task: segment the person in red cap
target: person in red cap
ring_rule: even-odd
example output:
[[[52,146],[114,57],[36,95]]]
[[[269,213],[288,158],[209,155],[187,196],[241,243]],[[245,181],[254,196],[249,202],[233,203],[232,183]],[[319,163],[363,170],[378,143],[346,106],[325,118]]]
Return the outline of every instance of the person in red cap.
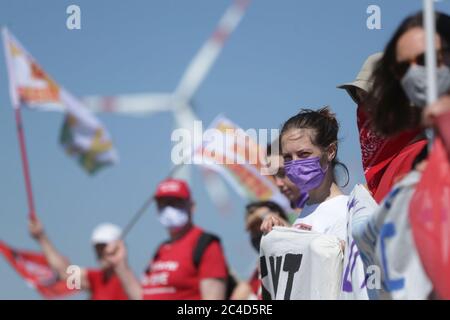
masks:
[[[202,230],[193,224],[192,217],[194,206],[188,185],[184,181],[176,179],[167,179],[158,185],[155,195],[159,220],[168,231],[170,238],[160,245],[146,270],[141,282],[137,280],[127,263],[126,250],[123,242],[119,241],[107,247],[110,262],[114,265],[117,274],[130,299],[174,300],[225,299],[226,294],[228,271],[222,247],[219,238]]]

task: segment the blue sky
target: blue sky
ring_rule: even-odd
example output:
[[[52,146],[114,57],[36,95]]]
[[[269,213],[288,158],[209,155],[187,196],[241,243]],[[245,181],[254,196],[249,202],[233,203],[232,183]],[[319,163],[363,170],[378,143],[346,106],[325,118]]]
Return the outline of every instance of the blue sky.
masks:
[[[239,28],[231,38],[194,99],[198,116],[207,124],[221,112],[244,128],[277,128],[301,107],[315,108],[329,104],[336,113],[341,124],[339,156],[350,169],[351,185],[363,181],[354,105],[344,91],[335,88],[338,84],[352,80],[367,56],[382,49],[396,27],[406,15],[420,9],[422,0],[350,0],[342,1],[254,0]],[[173,91],[188,63],[213,30],[217,22],[229,4],[230,0],[133,0],[128,1],[2,0],[0,4],[0,25],[6,25],[54,79],[76,95]],[[173,128],[172,115],[163,113],[143,118],[103,115],[98,116],[112,134],[121,158],[120,164],[107,168],[94,177],[87,176],[74,161],[65,155],[58,143],[62,114],[24,111],[24,119],[33,185],[38,213],[54,243],[74,263],[83,266],[95,266],[94,254],[90,246],[90,232],[100,222],[108,221],[124,225],[170,168],[170,135]],[[1,49],[0,64],[0,238],[18,248],[38,249],[27,233],[27,208],[13,114],[8,94],[6,69]],[[230,189],[233,211],[225,215],[218,213],[207,196],[199,171],[194,171],[192,187],[197,206],[194,218],[198,224],[222,237],[229,263],[243,279],[250,275],[256,259],[244,230],[243,209],[246,202]],[[167,236],[151,208],[127,238],[130,263],[137,274],[141,274],[156,247]],[[0,258],[0,299],[40,299],[39,295],[27,286],[4,261]],[[66,28],[66,7],[71,4],[80,5],[82,14],[82,30],[71,31]],[[367,8],[371,3],[381,7],[382,30],[368,30],[366,26]],[[450,1],[438,3],[436,7],[450,14]]]

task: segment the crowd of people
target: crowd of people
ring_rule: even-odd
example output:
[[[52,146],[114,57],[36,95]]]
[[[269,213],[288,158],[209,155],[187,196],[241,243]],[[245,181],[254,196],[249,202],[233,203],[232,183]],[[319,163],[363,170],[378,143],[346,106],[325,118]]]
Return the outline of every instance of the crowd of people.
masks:
[[[435,127],[436,118],[450,111],[450,15],[436,13],[437,84],[439,99],[433,105],[427,105],[426,99],[425,34],[423,16],[422,12],[406,17],[397,29],[383,51],[368,57],[354,81],[337,87],[346,91],[355,104],[363,168],[366,181],[365,188],[378,206],[356,225],[348,224],[349,198],[342,190],[349,182],[350,173],[346,166],[338,160],[339,123],[331,107],[302,109],[283,124],[279,138],[267,150],[267,162],[280,164],[272,179],[291,204],[289,213],[273,201],[260,201],[249,203],[245,209],[245,225],[253,248],[259,253],[261,238],[271,232],[274,227],[285,227],[335,236],[339,240],[342,251],[347,253],[353,244],[349,239],[353,239],[366,271],[368,266],[379,264],[370,234],[376,228],[381,216],[398,202],[409,201],[426,166],[429,150],[425,130]],[[172,178],[160,182],[154,195],[160,222],[168,230],[169,238],[159,246],[140,280],[134,274],[127,262],[127,250],[118,227],[110,224],[101,225],[93,231],[92,241],[99,265],[98,270],[82,269],[81,289],[89,291],[92,299],[262,299],[260,268],[258,264],[249,281],[239,281],[230,271],[219,237],[195,225],[192,216],[195,206],[189,187],[184,181]],[[40,245],[49,263],[62,279],[67,278],[66,269],[71,263],[54,248],[38,219],[30,221],[30,234]],[[413,245],[399,249],[398,258],[417,265],[415,277],[430,285],[421,287],[428,298],[439,298],[425,273]],[[382,281],[382,289],[372,291],[368,287],[368,299],[393,298],[388,284]],[[404,237],[413,242],[410,230]],[[407,216],[407,212],[398,211],[398,215]],[[280,149],[280,154],[271,151]]]

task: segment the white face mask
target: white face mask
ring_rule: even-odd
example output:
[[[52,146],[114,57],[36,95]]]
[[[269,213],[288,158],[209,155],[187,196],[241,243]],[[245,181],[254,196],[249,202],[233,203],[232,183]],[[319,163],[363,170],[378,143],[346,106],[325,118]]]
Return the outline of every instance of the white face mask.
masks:
[[[417,65],[412,65],[402,79],[401,84],[405,93],[409,99],[412,104],[418,107],[422,107],[426,106],[427,102],[427,86],[428,88],[426,73],[426,67]],[[439,97],[446,93],[450,88],[450,70],[448,66],[444,65],[437,69],[437,88]]]
[[[189,217],[188,213],[184,210],[176,208],[169,206],[165,206],[159,213],[159,220],[161,224],[165,227],[170,229],[174,229],[179,228],[184,226],[188,223],[189,219]]]

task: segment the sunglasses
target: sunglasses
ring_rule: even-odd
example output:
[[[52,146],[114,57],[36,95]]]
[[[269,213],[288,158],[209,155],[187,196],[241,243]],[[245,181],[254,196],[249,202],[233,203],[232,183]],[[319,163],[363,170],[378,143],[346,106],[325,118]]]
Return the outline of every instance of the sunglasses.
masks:
[[[421,66],[425,66],[426,64],[426,55],[427,54],[423,53],[410,60],[396,63],[393,69],[395,75],[399,78],[403,78],[403,77],[407,72],[411,65],[414,64]],[[437,61],[437,66],[440,67],[444,62],[444,55],[442,50],[438,50],[436,53]]]

